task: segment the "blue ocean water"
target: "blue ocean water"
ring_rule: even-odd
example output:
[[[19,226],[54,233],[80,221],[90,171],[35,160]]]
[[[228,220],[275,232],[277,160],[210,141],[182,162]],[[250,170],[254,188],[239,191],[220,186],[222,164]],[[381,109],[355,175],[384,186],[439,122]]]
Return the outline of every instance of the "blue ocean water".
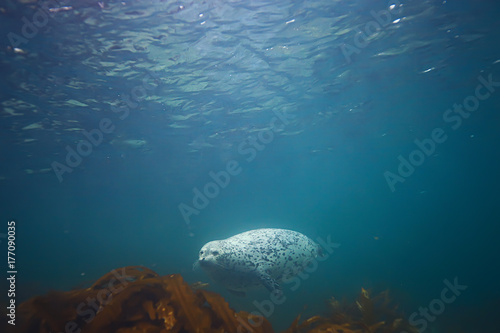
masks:
[[[191,269],[204,243],[263,226],[298,230],[313,239],[328,239],[340,245],[293,290],[285,285],[286,303],[276,306],[269,318],[276,330],[285,329],[300,312],[304,317],[324,312],[329,297],[354,299],[362,287],[377,292],[389,289],[408,317],[438,298],[448,282],[467,286],[422,332],[461,332],[493,331],[498,310],[499,245],[500,89],[499,5],[493,1],[119,1],[8,1],[0,5],[2,34],[1,55],[1,129],[0,200],[3,225],[0,229],[1,250],[6,252],[7,221],[16,221],[17,302],[53,289],[66,290],[88,284],[116,267],[141,264],[163,274],[180,273],[189,282],[208,281],[208,277]],[[264,296],[259,294],[239,299],[213,283],[209,288],[222,294],[236,310],[256,311]]]

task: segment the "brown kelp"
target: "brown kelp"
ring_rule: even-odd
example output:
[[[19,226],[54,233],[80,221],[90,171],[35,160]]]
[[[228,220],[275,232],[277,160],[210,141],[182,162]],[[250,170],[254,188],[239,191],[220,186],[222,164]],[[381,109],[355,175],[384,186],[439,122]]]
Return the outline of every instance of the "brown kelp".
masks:
[[[296,319],[285,333],[356,333],[397,333],[405,331],[409,333],[416,333],[419,331],[410,325],[402,316],[398,308],[389,297],[388,291],[385,291],[372,298],[367,290],[362,287],[358,298],[354,303],[340,302],[332,297],[328,301],[330,315],[328,317],[314,316],[299,324],[300,315]]]
[[[234,312],[222,297],[217,294],[203,290],[193,291],[179,274],[161,276],[144,267],[125,267],[109,273],[101,278],[89,288],[64,292],[51,292],[46,295],[34,297],[23,303],[18,307],[19,319],[18,332],[59,332],[106,333],[115,332],[119,333],[134,332],[237,332],[239,326],[241,332],[245,332],[245,325],[249,326],[248,322],[260,322],[259,326],[251,327],[252,332],[261,333],[273,332],[270,323],[264,318],[258,318],[245,312]]]
[[[200,281],[189,286],[179,274],[161,276],[146,267],[132,266],[114,270],[100,278],[89,288],[66,291],[54,291],[42,296],[36,296],[21,304],[18,308],[17,332],[26,333],[36,332],[121,333],[137,332],[150,333],[182,332],[213,333],[211,332],[228,333],[236,332],[272,333],[273,329],[267,319],[242,311],[235,313],[221,295],[200,288],[208,286]],[[405,321],[398,312],[398,308],[392,304],[388,292],[381,293],[374,297],[370,297],[369,292],[363,289],[355,303],[339,302],[333,297],[328,301],[330,314],[326,316],[314,316],[302,322],[299,315],[284,333],[338,333],[385,333],[406,331],[412,333],[418,331]]]

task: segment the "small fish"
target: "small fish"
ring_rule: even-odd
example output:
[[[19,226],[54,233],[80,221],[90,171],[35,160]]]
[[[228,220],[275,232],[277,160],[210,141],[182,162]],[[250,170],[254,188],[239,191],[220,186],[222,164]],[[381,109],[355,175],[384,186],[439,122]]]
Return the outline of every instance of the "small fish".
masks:
[[[367,299],[369,299],[369,293],[366,289],[362,288],[361,289],[361,295]]]
[[[191,288],[196,290],[199,289],[207,289],[205,288],[209,287],[209,283],[204,283],[200,281],[196,282],[195,282],[191,284]]]

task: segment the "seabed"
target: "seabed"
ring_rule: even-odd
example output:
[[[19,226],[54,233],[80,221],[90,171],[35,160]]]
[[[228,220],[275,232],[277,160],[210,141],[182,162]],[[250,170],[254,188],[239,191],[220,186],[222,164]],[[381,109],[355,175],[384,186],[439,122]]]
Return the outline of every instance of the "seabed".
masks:
[[[147,268],[139,266],[130,266],[114,270],[100,278],[90,288],[67,291],[54,291],[42,296],[36,296],[19,305],[17,311],[16,332],[25,333],[38,332],[125,333],[134,332],[155,333],[178,332],[235,332],[270,333],[274,332],[271,324],[266,318],[243,311],[235,312],[223,297],[216,293],[201,289],[207,285],[202,283],[187,284],[179,274],[161,276]],[[391,300],[387,290],[373,297],[363,287],[356,301],[350,303],[345,301],[341,302],[332,297],[325,304],[327,315],[318,315],[302,320],[299,313],[296,318],[283,333],[360,333],[364,332],[379,333],[401,332],[418,333],[417,329],[411,326]]]

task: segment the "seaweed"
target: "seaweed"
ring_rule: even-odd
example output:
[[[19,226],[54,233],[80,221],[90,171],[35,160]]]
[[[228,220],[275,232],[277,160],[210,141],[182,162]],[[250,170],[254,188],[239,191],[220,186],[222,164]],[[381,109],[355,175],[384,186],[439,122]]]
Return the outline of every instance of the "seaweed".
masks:
[[[207,333],[234,333],[273,333],[272,326],[266,318],[243,311],[236,313],[222,297],[216,293],[198,288],[207,286],[200,282],[191,286],[184,281],[181,275],[175,274],[161,276],[148,268],[137,266],[131,266],[112,271],[99,279],[90,288],[73,290],[65,292],[54,291],[42,296],[36,296],[18,306],[18,332],[25,333],[37,332],[124,333],[138,332],[149,333],[184,332]],[[388,333],[405,331],[414,333],[418,331],[409,325],[398,312],[398,306],[394,305],[387,292],[383,292],[372,298],[369,292],[362,288],[359,298],[353,303],[340,303],[334,298],[329,299],[330,315],[326,317],[314,316],[300,323],[300,314],[284,333]]]
[[[57,332],[106,333],[115,332],[119,333],[136,332],[195,332],[199,333],[248,331],[258,333],[268,333],[273,331],[267,319],[251,315],[245,312],[235,313],[220,295],[204,290],[194,290],[177,274],[161,276],[146,268],[135,266],[121,268],[124,278],[119,288],[113,284],[117,281],[117,272],[113,271],[102,277],[89,288],[62,292],[52,292],[44,296],[38,296],[30,299],[19,306],[20,325],[18,332]],[[256,327],[249,325],[252,321],[262,323]]]
[[[333,297],[328,300],[329,307],[331,312],[329,317],[314,316],[299,324],[299,316],[285,333],[300,333],[304,332],[311,333],[397,333],[404,331],[411,333],[418,333],[417,329],[409,324],[398,310],[399,306],[393,303],[389,296],[389,291],[382,292],[371,299],[370,292],[361,287],[361,291],[357,299],[354,303],[340,302]]]

